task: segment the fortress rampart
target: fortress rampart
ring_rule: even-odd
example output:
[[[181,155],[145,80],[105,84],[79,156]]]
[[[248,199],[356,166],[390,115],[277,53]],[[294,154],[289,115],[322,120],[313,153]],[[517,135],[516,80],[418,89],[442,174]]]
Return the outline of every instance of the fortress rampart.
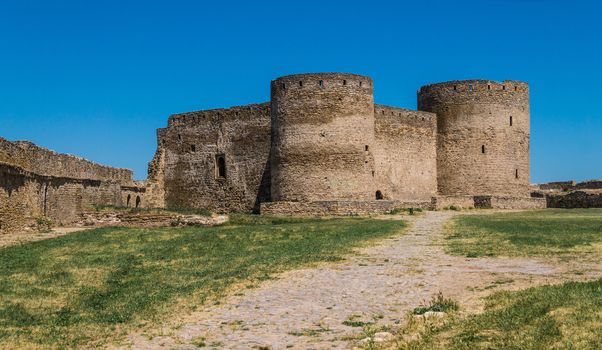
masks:
[[[138,184],[132,180],[132,172],[127,169],[118,169],[97,164],[78,157],[57,153],[30,143],[21,141],[11,142],[0,138],[0,234],[35,227],[41,218],[47,218],[58,224],[68,224],[76,221],[81,212],[95,205],[104,205],[140,207],[144,205],[142,201],[145,191],[144,184]]]
[[[49,176],[112,181],[132,181],[132,171],[128,169],[122,169],[102,165],[74,156],[66,154],[62,154],[36,145],[27,141],[19,141],[11,142],[0,137],[0,162],[13,165],[36,174]]]
[[[437,180],[439,193],[443,195],[504,195],[527,196],[529,192],[529,142],[530,132],[529,89],[526,83],[515,81],[505,81],[501,83],[485,80],[465,80],[448,82],[424,86],[418,92],[418,110],[436,113],[438,138],[437,143]]]

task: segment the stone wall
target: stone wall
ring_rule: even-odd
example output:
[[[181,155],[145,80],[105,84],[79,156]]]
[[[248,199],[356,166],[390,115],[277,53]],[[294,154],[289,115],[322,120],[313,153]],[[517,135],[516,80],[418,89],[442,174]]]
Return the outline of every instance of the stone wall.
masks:
[[[270,107],[267,103],[221,109],[207,110],[173,115],[169,118],[168,127],[158,134],[160,151],[151,165],[150,173],[154,176],[149,185],[164,183],[164,207],[205,208],[218,212],[243,212],[258,211],[260,202],[270,200],[270,174],[269,170],[270,136]],[[160,193],[154,191],[153,196],[161,197]],[[159,184],[156,189],[161,191]]]
[[[576,182],[574,181],[562,181],[558,182],[553,182],[541,184],[538,185],[538,188],[542,190],[557,190],[566,191],[573,188],[576,184]]]
[[[419,201],[381,200],[359,201],[348,201],[343,200],[339,201],[324,201],[302,202],[289,202],[285,201],[261,203],[261,215],[281,216],[285,215],[298,216],[347,216],[383,214],[395,209],[408,208],[416,208],[431,209],[431,200]]]
[[[545,199],[549,208],[602,208],[602,191],[576,191],[566,194],[546,194]]]
[[[491,195],[490,200],[491,208],[496,209],[546,209],[546,201],[540,198],[518,197],[492,196]]]
[[[273,201],[307,201],[345,199],[364,200],[374,199],[376,189],[374,185],[374,159],[372,153],[374,146],[374,109],[372,80],[368,77],[353,74],[331,73],[287,75],[271,82],[272,148],[271,163],[272,185],[271,196]]]
[[[460,209],[469,209],[473,208],[478,209],[541,209],[546,208],[546,201],[541,198],[502,196],[439,196],[434,199],[434,207],[437,209],[447,209],[453,206],[454,207]]]
[[[36,229],[39,223],[49,219],[56,224],[72,224],[81,212],[95,205],[126,206],[127,196],[131,198],[130,206],[144,207],[143,195],[145,191],[144,183],[136,183],[131,178],[131,171],[124,169],[116,169],[96,164],[77,157],[61,154],[36,146],[28,142],[10,142],[3,139],[0,142],[0,154],[2,158],[0,162],[0,233],[14,232]]]
[[[464,81],[453,81],[423,86],[418,93],[418,109],[437,114],[438,145],[437,154],[437,172],[439,193],[443,195],[475,195],[528,196],[529,190],[529,140],[530,130],[529,93],[528,83],[514,81],[505,81],[501,83],[487,80],[468,80]]]
[[[375,105],[375,146],[374,151],[376,188],[382,195],[384,199],[406,200],[411,199],[429,199],[437,194],[436,161],[436,114],[380,105]]]
[[[573,190],[594,189],[602,189],[602,180],[589,180],[578,183],[573,180],[568,181],[563,181],[544,183],[537,185],[537,189],[542,190],[548,190],[569,191]]]
[[[36,145],[27,141],[16,141],[12,142],[0,137],[0,163],[10,164],[21,168],[34,174],[59,177],[82,179],[87,179],[128,182],[132,180],[132,171],[128,169],[115,168],[102,165],[71,155],[58,153],[53,151]]]

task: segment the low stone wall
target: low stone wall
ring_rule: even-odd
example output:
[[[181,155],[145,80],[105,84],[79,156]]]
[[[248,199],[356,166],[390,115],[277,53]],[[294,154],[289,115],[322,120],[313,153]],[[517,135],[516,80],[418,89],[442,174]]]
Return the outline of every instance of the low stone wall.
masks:
[[[383,214],[395,209],[408,208],[416,208],[429,209],[433,207],[431,201],[410,201],[386,200],[376,200],[372,201],[325,201],[303,202],[289,202],[285,201],[261,203],[260,211],[261,215],[269,215],[278,216],[282,215],[305,216],[346,216]]]
[[[511,197],[491,196],[491,207],[495,209],[546,209],[546,200],[541,198],[517,197]]]
[[[565,191],[569,189],[574,187],[577,183],[574,181],[560,181],[556,182],[553,182],[541,184],[538,185],[539,189],[544,190],[560,190]]]
[[[602,191],[576,191],[566,194],[546,194],[546,199],[548,208],[602,208]]]
[[[595,179],[593,180],[589,180],[578,183],[572,180],[570,181],[564,181],[545,183],[536,185],[536,189],[538,190],[569,191],[573,190],[594,189],[602,189],[602,180]]]
[[[602,189],[602,180],[589,180],[577,184],[573,187],[576,189]]]
[[[439,196],[434,200],[436,209],[445,209],[453,206],[460,209],[476,208],[481,209],[541,209],[546,208],[546,202],[543,198],[521,197],[493,196]]]

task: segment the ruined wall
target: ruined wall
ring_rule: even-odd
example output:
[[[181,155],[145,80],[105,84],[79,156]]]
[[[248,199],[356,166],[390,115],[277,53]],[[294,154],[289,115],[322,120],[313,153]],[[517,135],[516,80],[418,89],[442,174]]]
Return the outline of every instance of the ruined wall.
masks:
[[[453,81],[423,86],[418,93],[418,109],[437,114],[438,143],[437,154],[437,175],[439,192],[444,195],[494,195],[527,196],[529,191],[529,139],[530,121],[528,84],[516,81],[505,81],[501,83],[487,80],[466,80],[464,81]]]
[[[77,157],[56,153],[27,142],[11,142],[0,138],[0,233],[13,232],[36,228],[37,222],[49,219],[56,224],[68,224],[74,222],[81,212],[95,205],[125,206],[124,198],[129,193],[135,193],[140,198],[138,203],[141,208],[144,204],[142,198],[144,191],[143,185],[132,182],[130,170],[112,168],[93,163]]]
[[[339,199],[374,199],[376,189],[374,185],[374,161],[372,153],[374,146],[374,112],[372,80],[368,77],[353,74],[331,73],[287,75],[271,82],[272,153],[271,157],[272,201],[305,201]]]
[[[58,153],[53,151],[36,145],[27,141],[18,141],[12,142],[0,137],[0,162],[13,165],[36,174],[41,175],[81,179],[108,180],[127,182],[132,180],[132,171],[128,169],[115,168],[102,165],[71,155]]]
[[[165,150],[166,128],[161,128],[157,130],[157,149],[152,160],[148,163],[148,175],[145,187],[146,191],[145,198],[147,207],[152,208],[162,208],[166,207],[165,196]]]
[[[159,135],[159,146],[165,154],[159,154],[157,162],[156,178],[163,176],[165,207],[205,208],[218,212],[259,210],[259,202],[269,200],[270,181],[268,164],[270,148],[270,120],[269,103],[264,103],[230,108],[199,111],[173,115],[169,118],[168,127]]]
[[[429,199],[437,194],[436,162],[436,115],[432,113],[411,110],[380,105],[375,105],[375,145],[374,149],[375,173],[376,188],[382,195],[384,199]]]

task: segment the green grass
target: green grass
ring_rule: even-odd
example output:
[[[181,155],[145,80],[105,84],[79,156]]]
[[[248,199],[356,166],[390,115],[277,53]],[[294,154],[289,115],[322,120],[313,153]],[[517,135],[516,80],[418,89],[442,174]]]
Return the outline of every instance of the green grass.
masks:
[[[457,311],[459,307],[457,302],[454,300],[449,298],[445,298],[440,291],[427,305],[417,307],[413,310],[413,314],[418,315],[422,315],[429,311],[436,312],[446,312]]]
[[[485,312],[462,319],[454,318],[439,324],[432,324],[422,327],[421,338],[399,343],[399,349],[599,349],[602,341],[602,279],[589,282],[570,282],[559,285],[549,285],[532,288],[518,292],[499,292],[487,298]]]
[[[466,215],[455,217],[449,228],[449,233],[447,237],[448,249],[450,253],[469,257],[490,256],[508,256],[553,255],[578,253],[583,254],[598,253],[602,252],[602,209],[548,209],[543,210],[477,215]]]
[[[169,228],[153,229],[101,228],[47,240],[0,249],[0,348],[65,348],[100,347],[108,341],[119,340],[129,331],[142,327],[151,327],[170,315],[188,312],[211,301],[216,303],[234,284],[240,288],[256,286],[259,281],[271,278],[272,274],[311,263],[338,260],[355,246],[399,232],[406,226],[400,221],[361,219],[333,219],[329,220],[261,217],[241,215],[234,215],[231,222],[221,226],[201,228]]]

